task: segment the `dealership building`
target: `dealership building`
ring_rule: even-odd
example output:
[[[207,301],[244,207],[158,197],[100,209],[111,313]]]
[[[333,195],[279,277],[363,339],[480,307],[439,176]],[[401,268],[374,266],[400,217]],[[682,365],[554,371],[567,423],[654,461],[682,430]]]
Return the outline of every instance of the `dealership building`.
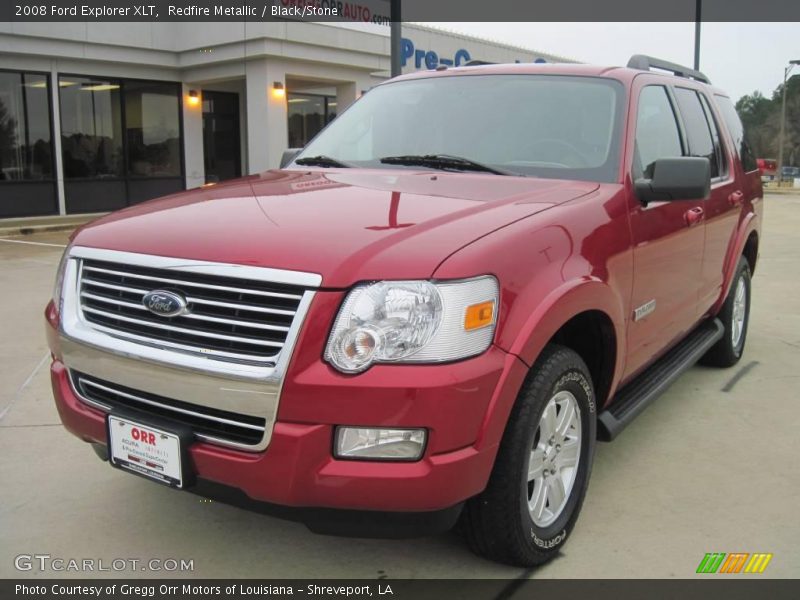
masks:
[[[389,76],[391,47],[387,28],[284,21],[279,22],[221,23],[0,23],[0,218],[81,214],[110,211],[165,194],[276,167],[285,148],[301,146],[360,95]],[[493,62],[565,62],[561,57],[425,27],[404,23],[402,47],[403,72],[465,64],[474,60]]]

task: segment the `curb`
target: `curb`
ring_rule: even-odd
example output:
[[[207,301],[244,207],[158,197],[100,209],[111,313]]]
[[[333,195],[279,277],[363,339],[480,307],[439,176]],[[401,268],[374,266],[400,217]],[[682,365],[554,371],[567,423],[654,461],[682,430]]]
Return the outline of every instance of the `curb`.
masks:
[[[97,213],[61,219],[55,218],[47,218],[47,220],[29,219],[10,219],[5,223],[0,219],[0,236],[10,236],[29,235],[46,232],[69,231],[74,229],[107,213]]]

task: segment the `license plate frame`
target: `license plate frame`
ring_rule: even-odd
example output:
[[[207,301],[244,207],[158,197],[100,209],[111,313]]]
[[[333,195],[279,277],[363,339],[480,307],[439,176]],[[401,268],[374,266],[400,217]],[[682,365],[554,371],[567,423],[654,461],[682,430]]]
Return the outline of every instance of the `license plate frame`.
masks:
[[[194,483],[193,473],[189,467],[190,463],[188,449],[193,437],[191,431],[179,424],[173,424],[156,421],[145,416],[134,413],[112,411],[106,418],[108,461],[111,466],[172,488],[184,489]]]

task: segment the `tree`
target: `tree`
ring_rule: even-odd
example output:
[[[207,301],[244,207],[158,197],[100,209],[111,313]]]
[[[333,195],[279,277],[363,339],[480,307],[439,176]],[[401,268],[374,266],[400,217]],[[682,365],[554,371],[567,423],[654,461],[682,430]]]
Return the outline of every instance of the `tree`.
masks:
[[[762,158],[776,158],[779,154],[778,150],[783,88],[782,82],[773,92],[771,98],[767,98],[757,91],[743,97],[735,104],[756,156]],[[784,164],[797,166],[800,161],[800,75],[794,75],[787,82],[785,140],[784,141]]]

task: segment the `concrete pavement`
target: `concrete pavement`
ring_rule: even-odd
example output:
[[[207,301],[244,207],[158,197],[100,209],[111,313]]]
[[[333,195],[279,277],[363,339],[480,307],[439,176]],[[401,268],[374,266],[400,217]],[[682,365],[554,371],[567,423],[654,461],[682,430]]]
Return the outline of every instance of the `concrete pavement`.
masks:
[[[58,232],[0,238],[0,309],[3,325],[0,340],[0,543],[0,577],[87,576],[77,572],[16,571],[13,558],[21,554],[48,554],[52,557],[101,560],[108,565],[115,559],[193,559],[192,573],[131,570],[99,574],[108,576],[279,577],[580,577],[584,578],[691,577],[706,552],[769,552],[775,555],[762,577],[800,577],[800,479],[797,458],[800,454],[800,308],[800,195],[767,195],[761,256],[755,278],[750,327],[745,357],[733,370],[694,367],[614,442],[599,446],[590,488],[579,523],[558,560],[531,573],[491,563],[473,556],[454,534],[404,541],[346,539],[314,535],[303,526],[207,501],[132,477],[101,463],[88,447],[62,429],[50,393],[42,316],[66,234]]]

